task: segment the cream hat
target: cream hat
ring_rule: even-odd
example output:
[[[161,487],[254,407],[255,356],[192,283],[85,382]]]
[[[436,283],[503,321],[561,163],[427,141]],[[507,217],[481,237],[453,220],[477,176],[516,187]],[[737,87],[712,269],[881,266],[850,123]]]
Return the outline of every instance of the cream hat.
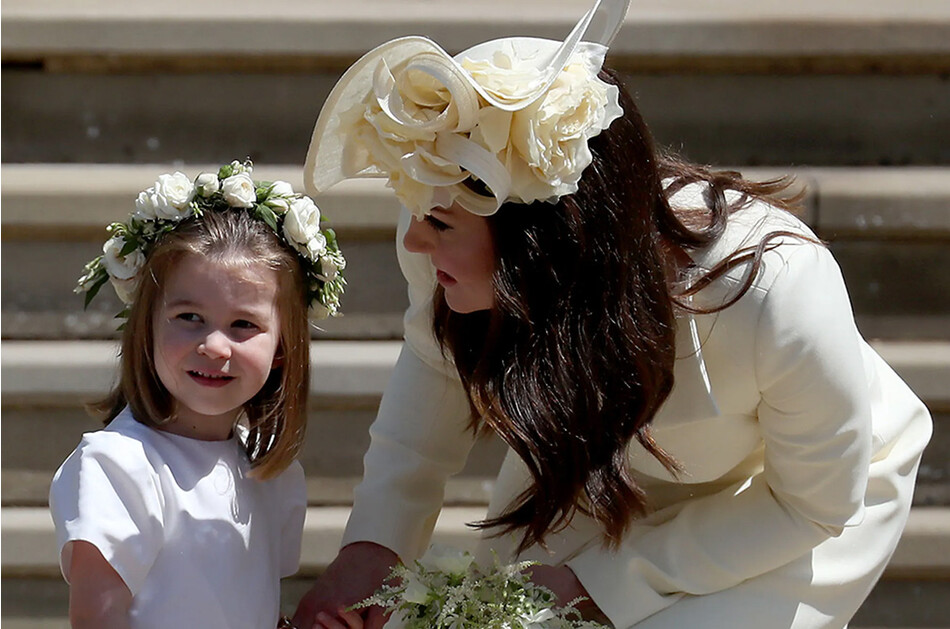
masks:
[[[385,177],[403,204],[419,218],[434,208],[457,204],[478,215],[491,215],[505,202],[554,201],[577,190],[577,182],[592,158],[586,143],[621,115],[617,88],[597,78],[609,45],[622,23],[630,0],[597,0],[563,42],[529,37],[512,37],[483,42],[453,57],[427,37],[413,36],[392,40],[368,52],[344,73],[324,104],[314,129],[303,176],[310,195],[320,193],[347,177]]]

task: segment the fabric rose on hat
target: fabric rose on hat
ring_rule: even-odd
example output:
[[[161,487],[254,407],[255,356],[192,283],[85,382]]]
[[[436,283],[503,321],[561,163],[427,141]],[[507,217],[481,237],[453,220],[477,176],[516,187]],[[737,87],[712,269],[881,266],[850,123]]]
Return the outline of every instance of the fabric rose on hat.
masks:
[[[558,197],[576,192],[581,175],[593,159],[587,142],[623,113],[618,104],[618,88],[598,79],[592,80],[588,70],[583,63],[574,63],[566,66],[543,97],[524,109],[514,112],[511,125],[511,144],[527,167],[527,171],[519,169],[512,178],[512,194],[525,201]]]
[[[512,200],[524,203],[553,200],[576,191],[582,172],[593,161],[587,143],[621,114],[618,89],[598,79],[599,59],[583,49],[575,53],[539,98],[532,99],[548,82],[550,75],[510,53],[497,50],[490,60],[462,59],[460,69],[423,53],[401,67],[390,69],[382,60],[376,68],[372,90],[365,100],[340,116],[340,131],[345,137],[342,171],[349,177],[368,172],[384,173],[400,201],[418,218],[435,208],[457,202],[470,211],[482,215],[493,214],[504,201]],[[530,103],[512,112],[491,104],[489,97],[500,103]],[[454,76],[443,86],[434,76]],[[471,81],[486,95],[478,94]]]

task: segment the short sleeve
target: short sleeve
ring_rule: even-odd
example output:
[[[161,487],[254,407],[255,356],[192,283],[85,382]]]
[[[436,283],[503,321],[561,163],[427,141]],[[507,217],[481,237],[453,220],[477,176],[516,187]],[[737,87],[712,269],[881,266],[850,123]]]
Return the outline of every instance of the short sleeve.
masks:
[[[302,533],[306,515],[307,500],[305,474],[299,461],[294,461],[279,477],[281,485],[279,491],[282,501],[282,508],[280,564],[280,577],[286,577],[298,572],[302,542]]]
[[[71,554],[70,542],[82,540],[93,544],[122,578],[134,596],[140,591],[162,544],[162,500],[155,476],[140,442],[108,430],[85,435],[81,443],[56,472],[50,489],[50,509],[55,525],[62,572],[68,583]]]

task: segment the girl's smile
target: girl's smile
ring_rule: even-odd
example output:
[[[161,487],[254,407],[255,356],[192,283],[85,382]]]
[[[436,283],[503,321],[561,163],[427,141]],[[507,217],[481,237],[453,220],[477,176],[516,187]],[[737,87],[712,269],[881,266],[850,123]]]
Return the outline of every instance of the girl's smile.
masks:
[[[277,272],[261,264],[225,265],[187,254],[169,274],[162,300],[154,316],[154,349],[156,370],[162,383],[175,400],[175,420],[162,426],[165,430],[201,439],[226,439],[241,409],[264,386],[274,365],[279,342],[280,325],[276,303],[278,278]]]

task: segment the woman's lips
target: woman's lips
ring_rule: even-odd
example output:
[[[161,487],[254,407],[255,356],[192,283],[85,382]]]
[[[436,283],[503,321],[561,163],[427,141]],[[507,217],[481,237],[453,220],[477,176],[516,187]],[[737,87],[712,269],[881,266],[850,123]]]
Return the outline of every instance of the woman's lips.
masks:
[[[200,385],[215,388],[219,388],[224,386],[234,379],[233,377],[224,375],[195,371],[188,371],[188,375],[197,383]]]
[[[457,283],[457,281],[455,278],[441,270],[437,270],[437,279],[440,284],[445,287],[453,285]]]

